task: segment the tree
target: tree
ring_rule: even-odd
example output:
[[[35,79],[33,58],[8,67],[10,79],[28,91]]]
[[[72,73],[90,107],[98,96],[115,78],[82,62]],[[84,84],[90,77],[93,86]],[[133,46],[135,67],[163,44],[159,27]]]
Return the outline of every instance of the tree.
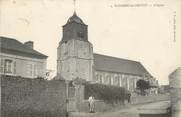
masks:
[[[145,90],[150,88],[150,84],[149,81],[146,81],[141,79],[139,80],[138,80],[136,84],[138,90],[139,89],[141,91],[141,95],[145,95]]]

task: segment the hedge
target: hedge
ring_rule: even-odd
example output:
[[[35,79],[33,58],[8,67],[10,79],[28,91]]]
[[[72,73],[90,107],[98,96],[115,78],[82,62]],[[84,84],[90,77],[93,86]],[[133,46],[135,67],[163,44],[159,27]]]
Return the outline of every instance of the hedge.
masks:
[[[128,99],[128,93],[129,93],[125,88],[116,86],[113,86],[101,84],[93,84],[85,83],[85,99],[88,99],[90,95],[91,96],[93,96],[96,98],[94,99],[102,100],[109,103],[120,102],[120,101],[122,102],[127,99]]]

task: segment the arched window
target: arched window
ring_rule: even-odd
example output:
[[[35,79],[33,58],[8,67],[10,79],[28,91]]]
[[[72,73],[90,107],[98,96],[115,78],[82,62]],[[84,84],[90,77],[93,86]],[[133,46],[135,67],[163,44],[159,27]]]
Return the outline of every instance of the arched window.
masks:
[[[120,76],[116,75],[113,80],[113,85],[118,86],[119,86],[119,77]]]
[[[122,75],[122,87],[126,88],[127,86],[127,79],[125,75]]]
[[[111,76],[109,75],[108,74],[105,78],[105,84],[111,84]]]
[[[101,83],[102,83],[102,75],[100,74],[96,74],[96,82]]]
[[[95,77],[96,83],[98,80],[98,74],[96,74]]]
[[[100,83],[102,83],[102,75],[100,75],[99,80]]]

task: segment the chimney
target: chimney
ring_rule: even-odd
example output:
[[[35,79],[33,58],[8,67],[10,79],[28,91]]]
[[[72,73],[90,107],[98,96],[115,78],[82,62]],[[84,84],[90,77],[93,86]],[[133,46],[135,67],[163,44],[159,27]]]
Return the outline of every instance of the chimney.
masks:
[[[25,45],[33,49],[33,41],[28,41],[24,43]]]

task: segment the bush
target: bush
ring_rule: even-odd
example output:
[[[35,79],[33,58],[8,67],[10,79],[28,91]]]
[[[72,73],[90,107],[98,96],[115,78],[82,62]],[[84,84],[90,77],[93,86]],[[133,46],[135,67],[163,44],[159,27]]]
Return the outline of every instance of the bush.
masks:
[[[94,96],[96,100],[97,99],[100,100],[104,100],[104,101],[109,103],[120,102],[120,101],[122,102],[126,99],[128,98],[128,91],[125,90],[125,88],[121,87],[107,85],[101,84],[91,84],[85,83],[85,99],[88,99],[90,95],[91,96]]]
[[[138,90],[139,89],[141,91],[141,95],[145,95],[146,94],[145,90],[150,88],[151,87],[149,81],[146,81],[141,79],[139,80],[138,80],[136,84]]]

